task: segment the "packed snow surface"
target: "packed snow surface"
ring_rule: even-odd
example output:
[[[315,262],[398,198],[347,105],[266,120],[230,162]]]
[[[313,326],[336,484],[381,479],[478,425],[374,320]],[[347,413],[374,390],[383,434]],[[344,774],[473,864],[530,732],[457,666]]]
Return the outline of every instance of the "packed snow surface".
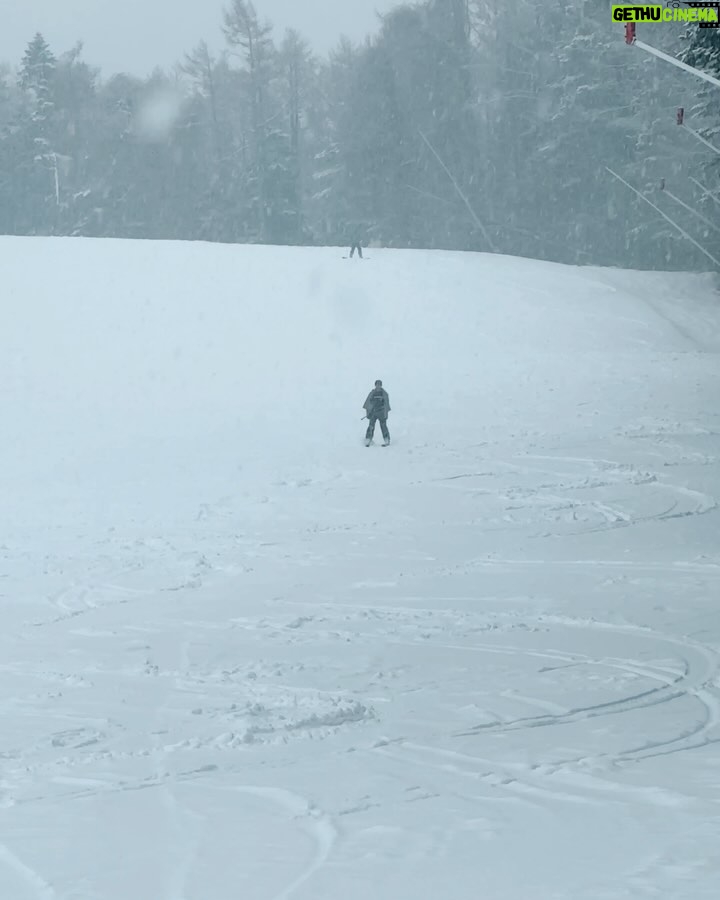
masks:
[[[2,277],[0,503],[0,900],[716,900],[720,894],[720,356],[720,304],[709,277],[574,268],[501,256],[371,250],[369,260],[343,260],[342,250],[138,242],[3,238],[0,243]],[[363,447],[362,403],[377,377],[390,393],[392,445]]]

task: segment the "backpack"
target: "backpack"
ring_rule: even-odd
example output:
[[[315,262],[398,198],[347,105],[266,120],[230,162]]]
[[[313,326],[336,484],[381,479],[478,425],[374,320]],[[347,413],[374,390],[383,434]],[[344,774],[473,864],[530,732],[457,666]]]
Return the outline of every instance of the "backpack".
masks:
[[[385,400],[384,391],[381,387],[380,389],[375,389],[371,392],[370,399],[371,404],[370,411],[375,417],[381,417],[385,411]]]

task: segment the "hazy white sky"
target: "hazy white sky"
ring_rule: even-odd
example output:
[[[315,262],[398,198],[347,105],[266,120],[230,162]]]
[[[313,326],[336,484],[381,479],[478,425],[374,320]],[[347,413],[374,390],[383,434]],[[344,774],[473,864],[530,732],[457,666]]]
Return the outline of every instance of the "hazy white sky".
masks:
[[[121,70],[144,75],[156,65],[170,66],[202,39],[217,50],[222,46],[221,22],[223,8],[229,6],[230,0],[0,0],[0,61],[18,64],[28,42],[37,31],[41,31],[57,54],[68,49],[78,40],[84,40],[84,59],[102,67],[105,75]],[[324,51],[335,45],[341,33],[358,40],[377,28],[376,11],[385,12],[399,0],[254,0],[258,14],[274,23],[278,38],[286,27],[296,27],[317,50]]]

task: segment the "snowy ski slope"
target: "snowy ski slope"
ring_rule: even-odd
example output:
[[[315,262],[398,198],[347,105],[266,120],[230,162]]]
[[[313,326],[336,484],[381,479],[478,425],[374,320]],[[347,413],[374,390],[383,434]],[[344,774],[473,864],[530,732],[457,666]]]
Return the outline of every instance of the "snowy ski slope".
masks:
[[[720,304],[709,277],[578,269],[502,256],[373,250],[371,261],[341,260],[342,250],[109,241],[2,238],[0,505],[0,900],[692,900],[720,897],[720,407]],[[362,402],[376,377],[383,379],[392,403],[391,448],[363,447]]]

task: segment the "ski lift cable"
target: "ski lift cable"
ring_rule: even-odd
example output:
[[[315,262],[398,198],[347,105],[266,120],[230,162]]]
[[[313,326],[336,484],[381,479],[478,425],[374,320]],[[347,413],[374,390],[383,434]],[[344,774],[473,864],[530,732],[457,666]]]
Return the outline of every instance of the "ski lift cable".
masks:
[[[420,136],[428,147],[442,168],[448,176],[458,194],[464,203],[473,220],[483,235],[490,249],[493,253],[498,252],[487,230],[473,208],[467,196],[462,190],[454,176],[424,133],[419,131]]]
[[[634,187],[606,165],[605,169],[615,178],[628,188],[641,199],[653,208],[657,212],[674,228],[698,249],[717,266],[720,267],[720,261],[715,257],[700,244],[684,229],[641,192]]]
[[[703,222],[707,226],[716,232],[720,232],[720,228],[717,225],[667,189],[664,189],[664,193],[674,201]]]
[[[691,66],[664,52],[655,48],[636,38],[634,28],[626,28],[626,42],[641,49],[650,54],[670,63],[678,68],[706,81],[720,88],[720,79]],[[626,23],[634,26],[635,23]]]
[[[685,124],[681,126],[692,135],[716,154],[720,155],[720,149],[718,148],[692,128]]]
[[[715,193],[710,190],[705,186],[698,180],[691,176],[689,176],[689,180],[692,182],[702,191],[703,195],[708,197],[716,203],[720,205],[720,199]]]

